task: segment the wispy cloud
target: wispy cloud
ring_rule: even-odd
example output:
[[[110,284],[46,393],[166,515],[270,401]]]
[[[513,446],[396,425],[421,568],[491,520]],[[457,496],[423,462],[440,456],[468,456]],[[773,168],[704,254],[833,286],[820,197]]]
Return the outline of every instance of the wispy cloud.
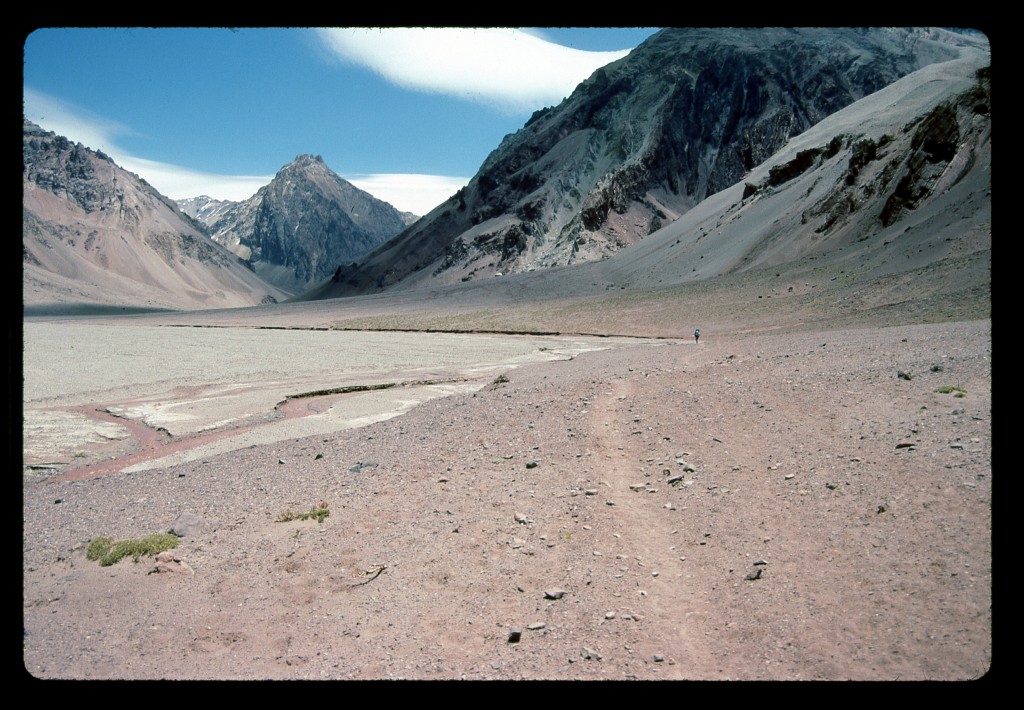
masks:
[[[150,160],[133,155],[118,145],[117,136],[130,135],[132,129],[27,87],[24,92],[24,116],[45,129],[108,155],[121,167],[140,176],[165,196],[176,199],[206,195],[217,199],[239,201],[249,198],[273,179],[273,175],[253,176],[226,175],[199,171],[172,164]],[[443,176],[407,174],[371,174],[345,178],[361,189],[401,210],[423,215],[448,198],[468,182],[468,178]]]
[[[629,50],[606,52],[583,51],[562,46],[521,30],[489,28],[340,28],[319,30],[318,34],[325,46],[341,61],[364,66],[402,88],[454,96],[508,111],[529,111],[558,103],[598,68],[627,55]]]
[[[400,210],[412,212],[421,217],[446,200],[469,182],[469,178],[413,174],[374,174],[345,177],[355,186],[390,204]]]
[[[197,171],[184,167],[131,156],[117,157],[111,154],[117,164],[130,172],[138,174],[165,196],[175,199],[181,199],[203,195],[223,200],[240,201],[251,197],[262,187],[273,179],[273,175],[252,176],[223,175]]]
[[[121,167],[140,176],[164,195],[173,199],[181,199],[205,194],[219,199],[242,200],[252,196],[261,187],[269,182],[273,176],[236,176],[207,173],[172,164],[155,161],[135,156],[121,147],[117,141],[118,136],[132,135],[132,129],[71,104],[26,87],[24,93],[24,114],[26,118],[45,129],[108,155]]]
[[[115,137],[119,135],[131,135],[131,129],[119,123],[94,114],[82,108],[26,87],[23,94],[24,114],[25,118],[50,131],[96,150],[102,151],[112,156],[118,153]]]

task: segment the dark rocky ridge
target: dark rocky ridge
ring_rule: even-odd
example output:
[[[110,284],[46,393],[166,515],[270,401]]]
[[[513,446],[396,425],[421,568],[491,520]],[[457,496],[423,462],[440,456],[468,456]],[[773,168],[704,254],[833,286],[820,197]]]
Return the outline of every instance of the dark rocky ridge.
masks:
[[[337,296],[470,280],[474,278],[602,259],[671,222],[708,196],[733,184],[795,136],[830,114],[922,66],[956,57],[959,45],[985,42],[939,30],[813,29],[686,29],[662,30],[622,60],[600,69],[559,106],[538,111],[519,132],[505,137],[466,188],[390,242],[370,253],[359,266],[341,263],[330,285],[319,292]]]
[[[218,212],[216,220],[208,224],[212,236],[248,262],[257,274],[284,290],[297,293],[331,276],[339,263],[349,263],[397,234],[409,224],[410,217],[390,205],[357,188],[330,170],[319,156],[299,155],[293,162],[282,168],[271,182],[250,199]]]

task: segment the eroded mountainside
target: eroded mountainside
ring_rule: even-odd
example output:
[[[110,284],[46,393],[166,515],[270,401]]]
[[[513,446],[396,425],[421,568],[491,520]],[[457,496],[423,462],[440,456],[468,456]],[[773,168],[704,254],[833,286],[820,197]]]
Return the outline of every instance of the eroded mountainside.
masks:
[[[735,183],[793,138],[831,114],[925,65],[955,58],[965,46],[986,46],[984,38],[925,29],[681,29],[662,30],[620,61],[600,69],[559,106],[538,111],[520,131],[505,138],[465,189],[356,265],[339,263],[332,285],[321,291],[336,296],[409,288],[602,259],[670,223],[709,196]]]
[[[357,188],[330,170],[319,156],[299,155],[293,162],[282,168],[271,182],[250,199],[232,205],[193,201],[197,216],[207,224],[213,238],[252,265],[257,274],[284,290],[299,293],[331,276],[339,263],[349,263],[399,233],[415,218]]]
[[[118,167],[109,157],[25,121],[23,161],[23,298],[26,305],[59,304],[92,304],[131,307],[186,309],[248,306],[283,299],[287,294],[257,278],[239,259],[205,235],[200,225],[179,211],[174,203],[136,176]]]

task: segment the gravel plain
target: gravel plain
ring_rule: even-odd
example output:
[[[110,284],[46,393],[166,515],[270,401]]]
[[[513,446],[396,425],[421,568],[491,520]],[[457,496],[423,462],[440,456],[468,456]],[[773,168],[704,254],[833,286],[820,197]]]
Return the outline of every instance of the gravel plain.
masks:
[[[701,341],[623,339],[600,351],[539,337],[468,339],[487,353],[423,361],[417,356],[385,370],[396,380],[461,377],[468,388],[409,407],[404,414],[357,427],[309,433],[161,463],[162,448],[201,434],[165,434],[139,457],[140,435],[77,448],[88,465],[124,447],[117,461],[156,466],[26,468],[23,485],[23,660],[27,674],[38,679],[244,679],[969,680],[984,677],[992,665],[991,327],[988,320],[946,324],[742,333],[703,328]],[[377,371],[325,378],[339,359],[333,333],[163,328],[177,351],[207,352],[207,364],[180,375],[161,359],[133,364],[134,375],[106,379],[55,346],[36,350],[27,324],[25,411],[57,412],[118,405],[128,417],[176,393],[207,403],[228,385],[263,377],[303,391],[313,383],[381,382]],[[165,560],[127,559],[105,568],[85,556],[93,537],[132,538],[173,529],[184,536]],[[248,341],[254,335],[306,340],[313,354],[331,352],[306,374],[253,359],[274,349]],[[63,357],[64,367],[98,374],[75,396],[29,380],[39,353]],[[301,399],[309,421],[353,395]],[[92,344],[73,328],[75,352],[110,353],[115,337]],[[330,511],[324,521],[280,519],[323,506]],[[136,352],[163,353],[138,329]],[[272,429],[276,420],[245,415],[244,426]]]

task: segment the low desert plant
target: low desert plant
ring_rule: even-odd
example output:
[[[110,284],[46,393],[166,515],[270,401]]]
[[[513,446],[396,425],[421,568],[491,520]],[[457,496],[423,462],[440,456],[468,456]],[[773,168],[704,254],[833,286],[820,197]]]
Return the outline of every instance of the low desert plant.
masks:
[[[956,397],[961,398],[966,395],[966,391],[958,386],[940,386],[935,391],[936,393],[945,394],[952,394]]]
[[[100,536],[92,539],[87,547],[86,555],[89,560],[98,560],[101,566],[110,566],[130,554],[136,563],[142,555],[154,555],[160,552],[177,547],[180,539],[175,535],[170,533],[158,533],[135,539],[128,539],[116,541],[106,536]]]
[[[317,506],[313,507],[310,511],[306,512],[298,513],[288,510],[280,514],[275,522],[288,522],[294,520],[307,520],[314,517],[318,523],[323,523],[324,519],[330,515],[327,502],[322,502]]]

